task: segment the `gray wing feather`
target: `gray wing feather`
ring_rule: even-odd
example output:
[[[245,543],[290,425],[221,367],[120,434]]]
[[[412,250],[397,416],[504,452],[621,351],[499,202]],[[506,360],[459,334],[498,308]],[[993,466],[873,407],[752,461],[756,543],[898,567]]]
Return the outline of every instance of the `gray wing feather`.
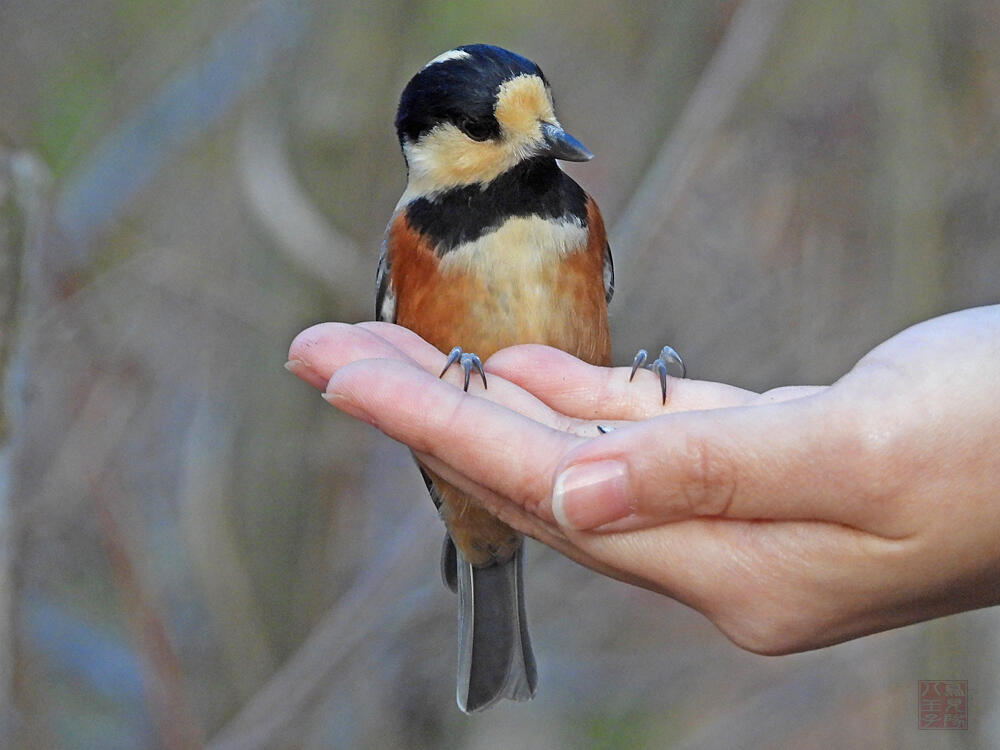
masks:
[[[383,241],[377,267],[376,282],[375,317],[377,321],[395,323],[396,318],[395,313],[395,294],[391,283],[390,264],[387,253],[386,241]]]
[[[610,304],[614,294],[614,269],[613,260],[611,252],[610,243],[606,243],[606,245],[603,262],[603,277],[606,303]]]

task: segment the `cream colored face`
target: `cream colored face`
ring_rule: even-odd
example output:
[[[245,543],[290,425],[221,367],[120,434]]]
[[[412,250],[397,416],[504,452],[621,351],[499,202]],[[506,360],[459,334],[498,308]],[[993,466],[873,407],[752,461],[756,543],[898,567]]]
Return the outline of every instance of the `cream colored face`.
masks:
[[[452,123],[442,123],[423,135],[417,143],[405,142],[404,150],[409,168],[408,195],[426,195],[457,186],[488,182],[537,152],[544,142],[541,126],[543,122],[559,125],[554,113],[551,97],[542,79],[534,75],[521,75],[505,82],[499,87],[494,115],[501,128],[500,138],[476,142]]]

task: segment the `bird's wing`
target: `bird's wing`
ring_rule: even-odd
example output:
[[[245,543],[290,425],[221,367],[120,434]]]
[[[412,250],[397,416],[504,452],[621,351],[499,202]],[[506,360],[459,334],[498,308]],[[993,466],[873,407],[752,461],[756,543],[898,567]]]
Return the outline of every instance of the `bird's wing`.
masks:
[[[610,303],[613,297],[615,280],[614,275],[614,267],[610,244],[606,242],[603,260],[603,279],[606,302]]]
[[[396,317],[395,310],[396,306],[395,293],[390,282],[390,262],[388,257],[387,248],[388,241],[384,240],[382,244],[377,268],[376,283],[375,316],[377,321],[395,323]]]

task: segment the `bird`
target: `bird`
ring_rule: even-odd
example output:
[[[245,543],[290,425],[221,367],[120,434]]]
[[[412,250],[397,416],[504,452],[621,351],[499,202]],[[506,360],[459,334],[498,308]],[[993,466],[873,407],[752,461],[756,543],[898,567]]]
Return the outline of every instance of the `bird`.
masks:
[[[407,183],[387,225],[376,270],[375,318],[409,328],[448,356],[441,376],[456,363],[463,371],[466,392],[473,371],[488,389],[482,362],[503,347],[531,343],[553,346],[594,365],[609,366],[611,358],[607,309],[614,292],[614,265],[602,216],[594,199],[558,166],[560,161],[587,162],[594,155],[561,125],[555,114],[551,86],[539,66],[524,57],[494,45],[472,44],[454,48],[431,59],[404,85],[394,122],[407,173]],[[419,469],[447,531],[441,562],[443,579],[459,598],[457,702],[462,712],[473,713],[505,699],[525,701],[536,693],[537,669],[528,632],[523,587],[524,538],[425,466]],[[668,346],[657,361],[664,379]]]
[[[536,63],[496,45],[475,44],[456,47],[433,58],[408,81],[401,94],[394,123],[407,170],[406,187],[388,223],[376,272],[376,318],[407,327],[448,355],[445,371],[456,362],[463,370],[466,391],[473,369],[488,388],[481,361],[506,346],[529,343],[553,345],[597,366],[611,363],[607,308],[614,289],[614,268],[603,221],[595,200],[558,166],[558,161],[588,162],[594,155],[556,119],[550,83]],[[459,594],[457,704],[467,714],[483,709],[504,698],[522,702],[535,696],[537,669],[528,632],[523,587],[524,542],[521,535],[425,467],[420,467],[426,486],[447,528],[441,567],[446,584]]]

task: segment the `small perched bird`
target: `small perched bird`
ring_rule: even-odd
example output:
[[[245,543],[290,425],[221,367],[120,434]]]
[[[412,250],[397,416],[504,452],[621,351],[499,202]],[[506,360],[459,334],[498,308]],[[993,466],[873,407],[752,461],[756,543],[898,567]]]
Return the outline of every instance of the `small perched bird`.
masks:
[[[445,369],[456,363],[463,367],[465,390],[474,369],[487,387],[481,361],[503,347],[525,343],[549,344],[597,366],[611,363],[607,308],[614,290],[614,269],[602,217],[594,200],[558,166],[557,160],[588,162],[592,153],[562,127],[555,115],[549,83],[536,63],[498,47],[479,44],[459,47],[435,57],[410,80],[401,95],[395,125],[407,168],[407,186],[386,229],[377,271],[376,318],[405,326],[449,355]],[[535,694],[537,674],[527,629],[522,582],[522,537],[425,467],[420,469],[447,529],[442,565],[445,582],[459,594],[458,705],[466,713],[485,708],[500,699],[527,700]],[[661,355],[661,382],[666,371]]]
[[[601,215],[594,200],[558,166],[557,160],[588,161],[593,154],[563,129],[555,115],[549,83],[536,63],[498,47],[478,44],[459,47],[435,57],[410,80],[402,93],[395,124],[407,168],[407,186],[388,225],[377,272],[376,317],[411,329],[464,367],[466,389],[473,367],[487,386],[480,362],[503,347],[536,342],[559,348],[593,364],[607,365],[611,358],[606,306],[613,293],[613,265]],[[442,562],[445,581],[459,593],[458,705],[466,713],[482,709],[502,698],[526,701],[534,695],[538,676],[527,630],[522,583],[522,536],[478,506],[476,502],[422,467],[423,477],[448,530]]]

